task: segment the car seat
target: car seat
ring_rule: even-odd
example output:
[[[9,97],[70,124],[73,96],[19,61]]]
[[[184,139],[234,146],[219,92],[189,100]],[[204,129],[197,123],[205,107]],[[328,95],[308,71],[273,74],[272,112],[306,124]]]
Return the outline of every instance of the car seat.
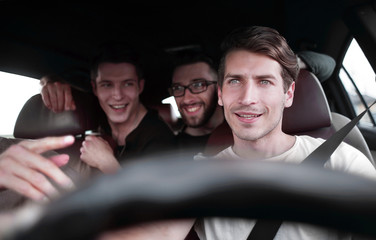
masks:
[[[80,160],[80,148],[84,139],[79,136],[84,136],[85,131],[90,130],[97,130],[99,125],[99,116],[102,112],[99,112],[99,106],[94,97],[89,94],[79,91],[75,91],[73,95],[76,105],[76,111],[66,111],[59,113],[55,113],[47,108],[44,104],[41,95],[39,94],[32,96],[24,105],[17,118],[13,134],[14,138],[29,139],[35,139],[50,136],[54,136],[71,135],[76,136],[76,141],[72,146],[62,149],[55,150],[56,152],[69,154],[70,160],[67,165],[83,176],[89,176],[94,170]]]
[[[293,135],[308,135],[314,137],[326,139],[350,121],[350,119],[338,113],[331,112],[323,89],[319,81],[314,74],[307,70],[301,69],[296,82],[294,100],[292,106],[284,110],[282,129],[285,133]],[[212,155],[217,153],[227,147],[233,144],[233,138],[231,130],[225,121],[213,132],[208,141],[205,153],[207,155]],[[374,164],[371,153],[363,136],[358,128],[355,126],[347,136],[344,141],[358,149]]]
[[[44,104],[40,94],[32,96],[24,105],[17,118],[13,134],[14,138],[29,139],[36,139],[49,136],[53,136],[72,135],[77,136],[74,144],[67,148],[56,150],[56,152],[69,154],[70,160],[67,167],[71,168],[85,177],[98,172],[81,161],[80,160],[80,148],[84,139],[79,137],[85,135],[85,131],[92,130],[98,130],[100,123],[105,121],[105,115],[101,109],[95,96],[89,93],[72,89],[72,94],[76,104],[76,111],[66,111],[59,113],[55,113],[48,109]],[[177,119],[173,115],[172,110],[170,105],[162,104],[154,104],[147,107],[157,110],[162,119],[166,122],[169,127],[174,131],[176,127]],[[114,141],[107,136],[106,139],[112,147],[116,147]]]

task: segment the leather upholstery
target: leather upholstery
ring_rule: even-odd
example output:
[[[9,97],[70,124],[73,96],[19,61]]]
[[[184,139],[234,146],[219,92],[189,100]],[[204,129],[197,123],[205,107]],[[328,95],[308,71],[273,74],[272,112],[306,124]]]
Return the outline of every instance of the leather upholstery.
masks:
[[[86,130],[97,129],[98,125],[98,105],[86,94],[75,94],[75,101],[77,109],[74,111],[66,111],[59,113],[55,113],[51,111],[44,105],[40,94],[37,94],[29,99],[21,110],[17,119],[14,130],[14,137],[21,138],[34,139],[49,136],[57,136],[69,134],[76,135],[84,133]]]
[[[285,109],[283,118],[282,127],[283,131],[290,134],[313,130],[324,127],[329,127],[331,124],[331,118],[330,109],[324,92],[317,78],[310,72],[306,70],[301,70],[295,85],[295,91],[293,103],[291,107]]]
[[[93,95],[82,92],[74,91],[73,97],[75,101],[76,107],[76,111],[65,111],[61,113],[55,113],[45,107],[40,94],[32,96],[25,104],[21,110],[17,119],[14,130],[14,138],[33,139],[41,138],[46,136],[77,135],[84,134],[86,130],[97,130],[103,113],[100,109],[97,101]],[[68,154],[71,158],[65,167],[74,171],[82,178],[77,180],[82,180],[97,172],[98,171],[88,166],[87,164],[80,160],[80,148],[84,139],[77,137],[73,145],[63,149],[57,149],[56,152]]]

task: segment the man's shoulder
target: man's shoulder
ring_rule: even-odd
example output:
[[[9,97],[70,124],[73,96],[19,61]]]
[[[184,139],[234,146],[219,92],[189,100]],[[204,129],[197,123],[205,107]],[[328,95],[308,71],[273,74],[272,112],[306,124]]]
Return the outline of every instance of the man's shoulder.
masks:
[[[237,156],[232,149],[232,146],[229,146],[215,155],[206,155],[202,153],[199,153],[194,156],[194,160],[198,160],[213,159],[239,159],[241,158]]]
[[[297,143],[301,149],[301,147],[310,148],[315,148],[319,146],[324,142],[325,142],[325,139],[312,137],[307,135],[302,135],[300,136],[296,136],[297,142]]]
[[[303,136],[297,136],[297,138],[303,145],[313,147],[315,148],[319,146],[325,142],[327,140],[320,138],[316,138],[309,136],[305,136],[307,135]],[[338,146],[334,152],[335,154],[344,153],[345,155],[350,152],[357,154],[364,155],[358,149],[351,145],[347,143],[342,141]]]

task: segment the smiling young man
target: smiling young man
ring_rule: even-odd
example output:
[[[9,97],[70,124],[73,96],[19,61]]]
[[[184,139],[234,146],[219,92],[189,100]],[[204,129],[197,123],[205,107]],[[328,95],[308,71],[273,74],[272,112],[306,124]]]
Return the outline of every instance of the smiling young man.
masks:
[[[283,80],[281,73],[282,69],[278,62],[263,54],[251,52],[244,49],[238,49],[230,52],[226,58],[226,67],[225,74],[219,88],[219,104],[225,108],[225,117],[232,130],[234,139],[234,144],[233,149],[236,154],[242,157],[253,158],[257,158],[261,157],[266,158],[277,155],[291,148],[295,142],[295,137],[282,132],[282,118],[284,108],[292,105],[295,83],[292,81],[297,77],[297,72],[290,71],[291,76],[287,75]],[[294,55],[288,57],[295,59]]]
[[[145,81],[143,75],[141,64],[138,54],[124,45],[115,43],[116,44],[107,44],[99,48],[92,60],[91,69],[91,80],[93,92],[97,98],[100,106],[104,113],[103,117],[99,116],[97,118],[105,118],[101,122],[101,129],[114,140],[116,147],[114,155],[113,147],[103,138],[96,136],[87,136],[81,147],[81,159],[89,165],[104,172],[113,172],[120,168],[119,163],[126,160],[164,151],[169,150],[175,146],[175,137],[166,123],[165,124],[156,111],[146,108],[140,100],[140,95],[144,88]],[[53,101],[59,102],[61,106],[68,106],[65,110],[71,109],[75,108],[71,92],[69,86],[65,88],[66,84],[57,84],[47,79],[41,91],[46,106],[50,107],[54,105]],[[67,93],[65,89],[69,90]]]
[[[264,161],[273,161],[299,163],[303,160],[325,140],[306,136],[294,136],[286,134],[282,131],[282,119],[284,109],[292,105],[294,94],[295,83],[299,70],[296,56],[290,48],[285,40],[276,30],[266,27],[253,27],[236,29],[225,39],[222,46],[224,51],[219,70],[218,102],[224,109],[225,118],[231,128],[234,140],[234,144],[217,155],[216,158],[239,159],[250,161],[260,159]],[[254,220],[243,219],[205,218],[197,222],[196,229],[200,239],[247,239],[255,223]],[[356,149],[342,142],[329,161],[325,164],[326,168],[334,169],[364,176],[375,179],[376,175],[375,169],[367,158]],[[275,239],[336,239],[340,237],[339,233],[309,225],[284,222],[278,231]]]
[[[224,119],[222,109],[217,103],[218,98],[217,93],[217,85],[218,75],[212,60],[207,56],[201,53],[191,52],[183,52],[176,59],[174,69],[172,76],[172,83],[169,92],[174,98],[176,102],[184,124],[183,128],[179,132],[177,136],[178,145],[182,149],[194,148],[192,150],[197,153],[203,150],[210,135],[216,127],[222,123]]]

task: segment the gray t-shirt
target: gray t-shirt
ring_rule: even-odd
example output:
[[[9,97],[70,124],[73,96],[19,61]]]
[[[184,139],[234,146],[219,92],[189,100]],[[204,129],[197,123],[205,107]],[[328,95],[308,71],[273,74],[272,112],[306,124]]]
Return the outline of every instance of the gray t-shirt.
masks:
[[[234,239],[241,240],[246,240],[252,229],[256,220],[244,219],[235,219],[214,217],[212,218],[205,218],[197,221],[195,225],[195,230],[201,240],[230,240]],[[356,149],[346,143],[342,143],[333,154],[330,160],[323,166],[326,168],[347,172],[371,178],[376,180],[376,170],[366,156]],[[281,226],[275,238],[274,239],[282,240],[299,239],[303,240],[330,239],[350,239],[348,235],[342,235],[336,232],[310,225],[284,222]],[[303,160],[314,150],[325,141],[324,140],[310,137],[311,136],[296,136],[296,141],[293,147],[280,155],[264,160],[267,161],[284,162],[295,163],[299,163]],[[236,155],[232,148],[233,147],[229,147],[218,154],[216,157],[230,159],[243,159]]]

